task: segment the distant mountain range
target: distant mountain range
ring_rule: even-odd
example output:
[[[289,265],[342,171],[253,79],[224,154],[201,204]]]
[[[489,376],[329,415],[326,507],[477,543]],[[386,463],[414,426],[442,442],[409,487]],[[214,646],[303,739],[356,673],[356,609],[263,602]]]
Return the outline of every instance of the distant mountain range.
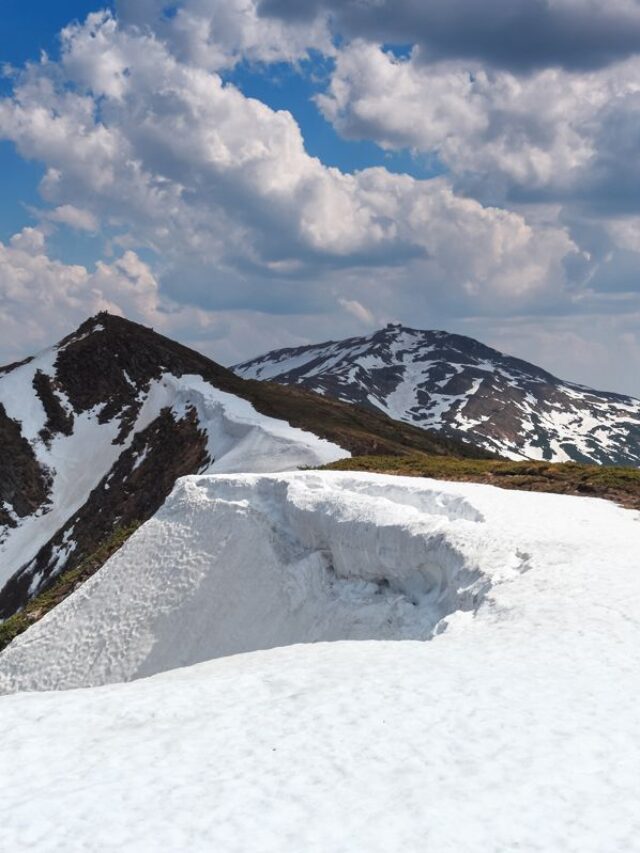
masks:
[[[306,388],[322,395],[380,411],[397,420],[465,440],[474,445],[512,459],[589,462],[593,463],[640,466],[640,401],[621,394],[602,392],[556,378],[541,368],[495,350],[471,338],[440,331],[423,331],[392,324],[374,334],[302,347],[276,350],[233,367],[236,373],[245,378],[269,380],[286,385]]]
[[[245,380],[203,356],[140,325],[104,313],[90,319],[59,344],[26,361],[0,369],[0,620],[9,616],[49,585],[61,572],[83,566],[85,560],[117,534],[151,517],[164,501],[179,476],[196,473],[272,472],[319,465],[352,454],[397,453],[419,450],[432,454],[461,456],[480,455],[477,450],[411,426],[400,425],[381,415],[300,390]]]

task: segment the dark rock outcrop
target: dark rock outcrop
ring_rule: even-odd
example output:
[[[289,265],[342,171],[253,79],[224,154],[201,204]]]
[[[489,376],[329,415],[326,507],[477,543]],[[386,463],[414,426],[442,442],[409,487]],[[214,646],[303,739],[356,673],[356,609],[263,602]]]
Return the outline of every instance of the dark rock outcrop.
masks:
[[[300,389],[289,389],[276,384],[244,380],[208,358],[145,327],[103,312],[82,324],[77,331],[63,340],[42,362],[31,360],[0,370],[0,383],[15,370],[23,370],[27,379],[19,389],[13,375],[12,393],[25,395],[23,410],[29,410],[36,397],[44,415],[44,426],[27,439],[19,422],[10,418],[0,404],[0,560],[3,539],[26,519],[48,517],[58,509],[56,491],[51,484],[61,456],[75,458],[76,440],[85,444],[92,438],[80,435],[85,424],[111,425],[109,454],[96,448],[94,487],[68,515],[57,519],[45,542],[37,541],[37,550],[3,567],[5,583],[0,590],[0,619],[7,618],[34,596],[47,589],[61,573],[75,569],[117,531],[148,519],[162,504],[179,476],[201,472],[210,462],[208,436],[193,405],[175,411],[160,402],[149,406],[150,388],[164,376],[201,378],[210,386],[249,401],[259,413],[279,419],[325,438],[357,455],[377,453],[396,454],[418,451],[439,455],[487,456],[474,448],[396,421],[364,408],[349,405]],[[144,424],[137,419],[146,404]],[[104,471],[99,467],[107,456],[110,461]],[[87,465],[94,464],[89,450]]]

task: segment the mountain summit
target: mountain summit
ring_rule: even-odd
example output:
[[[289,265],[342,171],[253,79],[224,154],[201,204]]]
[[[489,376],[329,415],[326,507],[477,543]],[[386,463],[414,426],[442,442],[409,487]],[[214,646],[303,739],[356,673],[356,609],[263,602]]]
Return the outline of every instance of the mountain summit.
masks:
[[[307,388],[321,394],[383,412],[394,419],[456,437],[512,459],[591,462],[601,464],[640,465],[640,401],[617,393],[601,392],[559,379],[537,366],[502,353],[471,338],[442,331],[423,331],[392,324],[374,334],[302,347],[277,350],[238,365],[233,369],[240,376]]]

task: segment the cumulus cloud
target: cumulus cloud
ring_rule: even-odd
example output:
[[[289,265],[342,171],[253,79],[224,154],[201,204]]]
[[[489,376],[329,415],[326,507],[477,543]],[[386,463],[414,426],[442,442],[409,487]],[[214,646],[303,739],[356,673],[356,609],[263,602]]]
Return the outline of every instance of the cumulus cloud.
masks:
[[[97,218],[90,211],[81,209],[69,204],[64,204],[52,210],[45,212],[44,217],[48,221],[59,224],[63,224],[77,230],[95,233],[98,229],[99,225]]]
[[[375,316],[372,311],[371,311],[356,300],[351,300],[340,297],[337,301],[344,309],[346,311],[366,326],[370,327],[374,325],[375,321]]]
[[[45,165],[40,190],[48,205],[39,228],[25,230],[1,249],[0,303],[7,342],[22,322],[31,335],[19,337],[23,353],[51,339],[57,321],[62,334],[87,314],[106,306],[162,329],[230,363],[260,350],[360,332],[390,320],[470,331],[494,344],[501,338],[496,318],[524,318],[519,331],[543,350],[551,345],[539,333],[541,318],[604,316],[630,340],[626,317],[638,313],[632,281],[640,257],[637,236],[637,100],[640,96],[639,60],[632,56],[638,4],[624,0],[605,5],[576,0],[501,3],[439,2],[260,4],[255,0],[118,0],[118,17],[102,11],[62,31],[60,59],[43,58],[15,75],[13,95],[0,100],[0,137],[12,140],[22,155]],[[299,62],[317,50],[336,60],[329,86],[316,100],[325,115],[345,137],[370,139],[387,149],[410,148],[419,156],[436,154],[448,172],[426,181],[377,167],[347,174],[308,155],[300,128],[290,112],[274,110],[225,81],[224,72],[243,60],[256,63]],[[48,255],[45,234],[56,223],[96,234],[104,226],[120,256],[90,268],[63,264]],[[501,40],[510,45],[529,14],[532,19],[530,49],[521,61],[492,41],[485,22],[499,20]],[[414,43],[406,59],[398,59],[380,43]],[[562,46],[568,25],[574,26],[575,50]],[[540,41],[547,25],[557,38],[543,50]],[[43,312],[30,315],[35,299],[42,299]],[[516,353],[527,346],[514,335]]]
[[[371,138],[387,149],[407,147],[416,151],[437,154],[464,188],[485,196],[519,200],[574,200],[600,208],[605,201],[609,209],[636,207],[640,198],[640,176],[634,151],[640,141],[638,115],[640,104],[640,58],[636,57],[598,71],[579,73],[552,68],[521,76],[454,61],[424,65],[415,50],[409,58],[401,59],[373,44],[358,41],[340,51],[328,91],[316,97],[320,108],[341,134],[349,138]]]
[[[184,309],[161,297],[156,279],[150,268],[132,251],[127,251],[111,263],[98,262],[92,270],[77,264],[66,264],[49,256],[44,231],[39,228],[27,227],[12,237],[7,244],[0,242],[0,364],[34,352],[66,334],[90,315],[104,309],[168,331],[189,326],[194,337],[205,329],[212,331],[216,321],[202,312]]]
[[[305,299],[297,282],[320,270],[358,269],[420,261],[416,289],[436,292],[438,298],[487,304],[497,298],[520,305],[564,284],[564,258],[577,250],[562,226],[534,227],[523,216],[456,195],[446,179],[423,181],[377,168],[347,175],[307,154],[299,128],[290,113],[273,110],[222,81],[219,74],[179,60],[154,34],[123,26],[108,13],[98,13],[64,31],[61,62],[44,61],[30,67],[18,81],[13,98],[0,102],[0,133],[13,140],[24,155],[43,161],[48,168],[41,187],[46,198],[68,213],[70,205],[122,228],[129,243],[154,248],[162,258],[162,272],[173,296],[189,300],[208,308],[254,307],[260,279],[280,279],[282,289],[293,276],[297,281],[287,292],[288,300]],[[206,268],[216,268],[215,281],[206,280]]]
[[[256,0],[184,0],[178,3],[169,3],[164,0],[117,0],[118,16],[123,23],[135,25],[144,30],[153,32],[171,47],[173,53],[181,60],[209,70],[219,70],[232,67],[240,61],[261,62],[295,62],[308,57],[311,50],[319,50],[326,54],[333,53],[332,37],[326,16],[320,15],[312,20],[299,21],[260,16]]]
[[[423,49],[423,57],[428,61],[455,58],[478,60],[493,66],[527,71],[537,68],[555,66],[585,70],[602,66],[640,51],[640,4],[635,0],[527,0],[373,0],[305,0],[259,0],[259,9],[263,16],[286,22],[314,22],[330,16],[334,30],[353,39],[362,38],[376,43],[419,44]]]

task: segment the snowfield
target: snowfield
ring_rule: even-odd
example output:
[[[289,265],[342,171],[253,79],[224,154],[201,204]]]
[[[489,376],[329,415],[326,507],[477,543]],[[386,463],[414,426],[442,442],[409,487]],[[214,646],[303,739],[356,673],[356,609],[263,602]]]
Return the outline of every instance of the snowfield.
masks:
[[[524,642],[494,624],[483,639],[463,633],[427,643],[341,643],[298,646],[226,658],[131,683],[81,691],[3,697],[1,703],[3,728],[0,761],[6,779],[0,809],[0,847],[18,851],[219,851],[223,853],[390,853],[502,853],[516,851],[627,853],[640,849],[637,657],[622,667],[614,642],[602,637],[602,658],[575,659],[593,648],[565,642],[553,650],[541,650],[538,637]]]
[[[0,848],[13,850],[258,851],[494,853],[507,851],[603,853],[640,851],[640,522],[640,514],[598,500],[504,491],[488,486],[311,470],[292,474],[195,476],[182,479],[165,505],[98,574],[0,655],[0,685],[3,692],[30,691],[0,697],[0,768],[6,783],[0,801]]]

